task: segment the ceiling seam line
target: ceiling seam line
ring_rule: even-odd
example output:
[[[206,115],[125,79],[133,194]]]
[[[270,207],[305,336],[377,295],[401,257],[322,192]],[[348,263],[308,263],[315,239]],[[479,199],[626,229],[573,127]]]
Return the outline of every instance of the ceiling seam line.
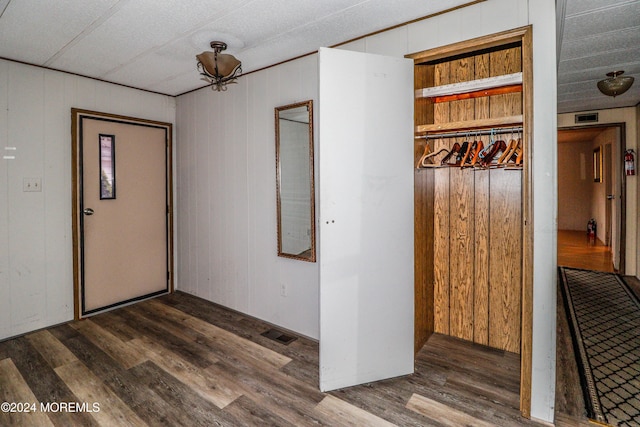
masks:
[[[108,9],[107,13],[103,14],[78,34],[69,42],[43,63],[44,66],[48,66],[74,46],[81,41],[88,35],[92,33],[114,15],[116,12],[120,11],[129,0],[120,0],[117,4]]]

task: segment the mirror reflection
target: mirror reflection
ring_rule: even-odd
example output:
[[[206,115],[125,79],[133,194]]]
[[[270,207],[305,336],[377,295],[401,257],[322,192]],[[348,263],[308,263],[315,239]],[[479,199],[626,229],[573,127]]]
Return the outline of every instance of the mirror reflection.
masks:
[[[276,151],[277,199],[278,250],[279,256],[312,262],[316,260],[315,241],[315,226],[313,154],[313,121],[312,100],[275,108]]]

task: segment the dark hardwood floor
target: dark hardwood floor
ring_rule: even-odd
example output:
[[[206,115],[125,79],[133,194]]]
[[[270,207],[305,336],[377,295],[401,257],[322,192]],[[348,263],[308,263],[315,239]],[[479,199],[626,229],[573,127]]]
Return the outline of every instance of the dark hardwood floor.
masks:
[[[181,292],[94,316],[90,319],[49,328],[0,343],[0,392],[2,401],[35,404],[33,413],[0,412],[0,425],[54,426],[131,425],[239,426],[254,425],[303,426],[312,425],[343,426],[397,425],[402,426],[523,426],[539,424],[519,416],[519,356],[435,334],[417,356],[415,374],[327,393],[318,391],[318,344],[302,336],[287,346],[260,336],[270,325]],[[574,372],[565,373],[571,366],[569,348],[561,338],[567,334],[559,309],[558,425],[579,425],[585,421],[577,399]],[[59,402],[73,402],[80,406],[61,408]]]
[[[138,425],[231,426],[263,425],[294,426],[320,425],[335,426],[393,425],[404,426],[517,426],[540,425],[519,416],[519,356],[436,334],[432,336],[416,356],[416,372],[412,375],[326,393],[318,391],[318,343],[302,336],[287,346],[260,336],[270,325],[187,294],[177,293],[101,314],[86,320],[64,324],[0,342],[0,401],[14,403],[11,409],[23,412],[0,411],[0,426],[134,426]],[[558,292],[557,337],[556,426],[588,426],[575,358],[562,298]],[[601,246],[588,248],[590,255],[585,255],[584,236],[559,234],[559,264],[580,262],[579,268],[602,270],[609,268],[610,260]],[[624,278],[639,296],[640,282],[634,278]]]

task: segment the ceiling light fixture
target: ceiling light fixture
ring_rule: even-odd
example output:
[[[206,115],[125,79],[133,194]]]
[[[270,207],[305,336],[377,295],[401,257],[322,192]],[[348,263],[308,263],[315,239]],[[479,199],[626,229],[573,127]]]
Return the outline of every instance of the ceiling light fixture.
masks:
[[[221,91],[226,91],[226,84],[237,83],[236,80],[242,72],[241,66],[241,62],[233,56],[229,54],[225,54],[219,53],[227,49],[227,44],[219,41],[213,41],[209,44],[214,51],[206,51],[196,56],[198,62],[197,66],[203,80],[207,81],[211,86],[212,90]]]
[[[608,78],[600,81],[597,84],[598,89],[605,95],[614,97],[620,95],[628,90],[634,82],[634,78],[630,76],[621,76],[625,71],[615,71],[607,73]]]

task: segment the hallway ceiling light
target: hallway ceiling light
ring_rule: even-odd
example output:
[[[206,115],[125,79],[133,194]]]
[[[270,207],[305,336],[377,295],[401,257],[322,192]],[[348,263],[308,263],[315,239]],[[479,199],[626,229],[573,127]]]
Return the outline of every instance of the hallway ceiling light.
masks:
[[[630,88],[634,81],[634,78],[630,76],[621,76],[625,71],[616,71],[607,73],[608,78],[600,81],[596,84],[598,88],[603,94],[614,97],[621,94],[625,92]]]
[[[219,53],[227,49],[227,44],[219,41],[213,41],[209,44],[214,51],[206,51],[196,56],[198,62],[197,66],[203,80],[207,81],[211,86],[212,90],[221,91],[226,91],[226,84],[237,83],[236,80],[242,72],[241,65],[241,61],[229,54],[225,54]]]

